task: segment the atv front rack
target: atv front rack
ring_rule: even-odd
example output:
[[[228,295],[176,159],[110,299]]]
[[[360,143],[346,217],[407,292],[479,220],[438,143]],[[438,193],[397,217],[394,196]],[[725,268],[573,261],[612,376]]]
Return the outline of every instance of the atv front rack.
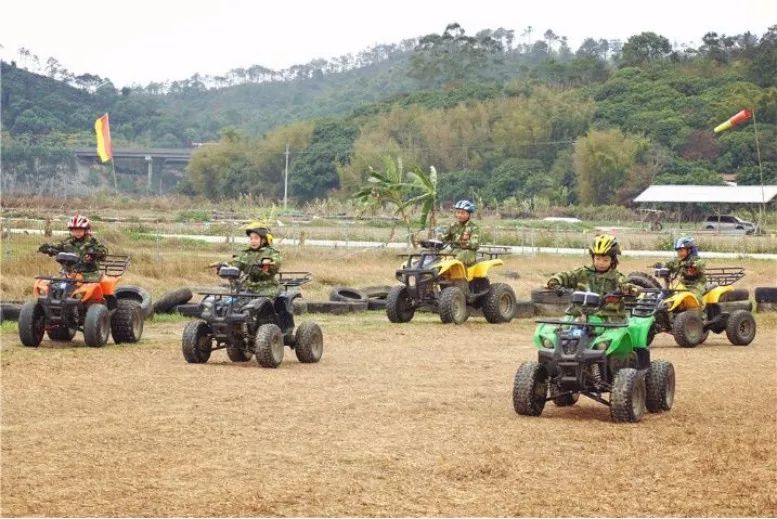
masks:
[[[297,287],[309,283],[312,279],[312,273],[299,271],[300,272],[291,271],[286,272],[278,272],[278,280],[281,285],[285,287]]]
[[[719,286],[726,286],[731,285],[745,276],[744,268],[740,267],[715,267],[713,268],[706,268],[705,273],[708,283],[713,283]]]
[[[574,326],[594,328],[623,328],[628,326],[627,322],[619,323],[598,323],[582,321],[547,320],[535,320],[535,323],[560,325],[565,326]]]
[[[123,275],[126,271],[130,264],[130,256],[125,256],[109,255],[99,262],[99,270],[107,276],[118,277]]]

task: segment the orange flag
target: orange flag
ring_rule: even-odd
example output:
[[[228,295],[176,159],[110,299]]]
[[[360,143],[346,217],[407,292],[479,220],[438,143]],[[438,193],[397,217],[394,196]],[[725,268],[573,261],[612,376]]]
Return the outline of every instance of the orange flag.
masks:
[[[719,133],[729,129],[745,122],[752,117],[752,111],[745,109],[733,116],[723,123],[714,128],[714,133]]]
[[[112,146],[110,133],[109,120],[108,114],[106,113],[95,121],[95,129],[97,141],[97,153],[102,163],[112,159]]]

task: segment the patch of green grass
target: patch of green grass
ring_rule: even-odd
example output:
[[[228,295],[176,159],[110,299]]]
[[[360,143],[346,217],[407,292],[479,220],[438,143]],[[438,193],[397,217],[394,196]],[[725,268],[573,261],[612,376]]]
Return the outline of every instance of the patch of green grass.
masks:
[[[208,222],[211,220],[211,216],[208,211],[200,210],[184,210],[178,212],[174,220],[176,222]]]
[[[176,323],[188,321],[193,318],[184,316],[176,312],[176,313],[155,314],[152,321],[147,322],[150,324],[155,323]]]
[[[7,333],[18,333],[18,323],[15,321],[5,321],[0,324],[0,333],[4,334]]]

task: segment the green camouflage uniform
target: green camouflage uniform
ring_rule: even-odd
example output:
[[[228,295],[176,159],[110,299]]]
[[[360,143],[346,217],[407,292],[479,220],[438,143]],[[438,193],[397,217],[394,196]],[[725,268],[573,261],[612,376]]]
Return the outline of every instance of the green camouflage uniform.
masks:
[[[82,273],[83,279],[89,282],[99,281],[102,274],[99,269],[99,261],[103,260],[107,254],[107,249],[95,237],[90,234],[86,234],[82,239],[77,239],[72,236],[64,240],[58,244],[47,244],[40,248],[48,247],[48,249],[57,253],[62,252],[75,253],[79,255],[80,259],[78,263],[74,266],[74,271]],[[92,255],[91,261],[86,259],[86,255]]]
[[[271,246],[267,245],[256,249],[248,248],[241,252],[233,262],[241,271],[248,274],[246,281],[244,285],[244,290],[269,297],[276,297],[279,293],[280,283],[274,278],[280,269],[282,258],[281,254]],[[273,262],[267,271],[262,271],[261,266],[261,262],[263,258],[270,258]]]
[[[477,260],[477,256],[476,252],[479,248],[480,234],[479,226],[470,219],[463,223],[457,221],[451,224],[441,239],[445,243],[452,245],[452,253],[467,266],[474,264]]]
[[[703,295],[706,283],[705,266],[704,261],[695,256],[689,256],[682,260],[676,259],[667,262],[664,266],[669,269],[672,275],[679,275],[679,279],[689,291],[693,292],[700,300]],[[693,266],[697,271],[692,275],[689,268]]]
[[[601,273],[590,267],[585,266],[573,270],[556,273],[549,279],[558,281],[559,286],[576,290],[586,290],[602,295],[619,291],[630,293],[639,288],[627,282],[625,276],[616,269]],[[621,299],[618,303],[604,304],[597,314],[603,317],[610,317],[625,318],[626,314],[623,302]]]

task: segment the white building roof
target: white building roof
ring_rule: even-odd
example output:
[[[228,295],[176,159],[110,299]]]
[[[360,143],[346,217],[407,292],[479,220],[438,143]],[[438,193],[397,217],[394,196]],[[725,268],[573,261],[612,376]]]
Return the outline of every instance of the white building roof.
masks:
[[[777,185],[753,186],[668,185],[651,185],[633,200],[639,203],[651,202],[702,203],[742,203],[759,204],[763,202],[767,203],[773,200],[777,195]]]

